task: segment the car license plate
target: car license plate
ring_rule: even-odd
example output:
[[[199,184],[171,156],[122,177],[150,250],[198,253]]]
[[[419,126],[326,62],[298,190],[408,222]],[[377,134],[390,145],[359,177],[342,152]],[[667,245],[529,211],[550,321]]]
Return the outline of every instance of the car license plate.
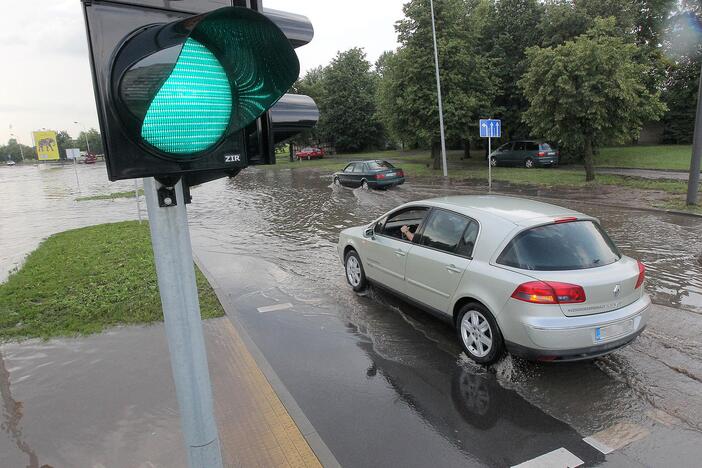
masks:
[[[595,342],[598,343],[612,340],[630,333],[634,330],[634,320],[629,320],[624,322],[614,324],[602,327],[597,327],[595,330]]]
[[[386,173],[386,177],[395,177],[396,175],[396,173],[394,172],[389,172],[391,173]]]

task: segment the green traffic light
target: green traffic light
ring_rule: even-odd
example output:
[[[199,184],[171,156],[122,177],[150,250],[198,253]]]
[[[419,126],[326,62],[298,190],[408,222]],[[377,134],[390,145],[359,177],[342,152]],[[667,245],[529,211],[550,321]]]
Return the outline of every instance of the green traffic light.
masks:
[[[219,141],[226,130],[230,120],[232,111],[232,92],[226,72],[217,58],[204,46],[192,38],[188,38],[183,47],[172,71],[151,102],[145,116],[141,130],[141,137],[150,144],[162,151],[175,155],[188,155],[206,150]]]

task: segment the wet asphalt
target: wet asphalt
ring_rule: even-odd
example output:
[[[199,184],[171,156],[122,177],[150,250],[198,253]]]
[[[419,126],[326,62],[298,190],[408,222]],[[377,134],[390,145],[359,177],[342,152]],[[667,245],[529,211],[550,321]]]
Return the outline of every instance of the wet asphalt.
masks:
[[[378,192],[333,188],[327,174],[278,170],[247,170],[236,179],[219,181],[193,189],[194,202],[189,208],[194,253],[226,294],[232,321],[243,327],[342,466],[511,466],[563,447],[591,466],[699,466],[702,446],[702,266],[697,259],[702,252],[702,219],[558,199],[559,193],[540,193],[563,205],[595,215],[625,253],[645,261],[649,270],[647,289],[656,305],[649,329],[629,347],[587,363],[553,365],[535,364],[508,357],[490,369],[477,366],[465,359],[451,327],[390,295],[374,289],[358,296],[346,285],[335,245],[340,229],[365,223],[402,202],[446,194],[480,193],[482,186],[409,184],[394,190]],[[137,217],[131,201],[75,203],[73,189],[66,189],[73,174],[66,169],[47,173],[24,167],[20,180],[0,172],[0,183],[5,188],[31,184],[41,202],[38,207],[23,198],[14,209],[26,221],[12,228],[3,222],[0,240],[0,268],[10,268],[46,234],[82,225]],[[106,192],[122,189],[107,184],[102,174],[84,167],[84,191]],[[607,456],[581,440],[596,433],[617,449]],[[2,220],[11,219],[13,207],[3,204]],[[22,248],[12,248],[11,239],[23,239]],[[6,369],[8,382],[16,377]]]

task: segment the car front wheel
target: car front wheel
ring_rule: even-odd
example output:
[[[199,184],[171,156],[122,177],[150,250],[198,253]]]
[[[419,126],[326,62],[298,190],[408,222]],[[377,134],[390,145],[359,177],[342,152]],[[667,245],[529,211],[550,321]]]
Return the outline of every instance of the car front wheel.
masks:
[[[354,291],[358,292],[363,290],[366,288],[367,282],[362,264],[358,253],[354,250],[350,250],[345,257],[345,268],[347,281]]]
[[[477,363],[486,365],[495,363],[501,358],[504,352],[504,345],[501,333],[493,316],[483,305],[476,303],[471,303],[462,307],[459,313],[457,321],[457,331],[459,339],[464,350],[470,358]]]
[[[495,157],[491,157],[490,160],[490,166],[495,167],[497,166],[497,161]]]

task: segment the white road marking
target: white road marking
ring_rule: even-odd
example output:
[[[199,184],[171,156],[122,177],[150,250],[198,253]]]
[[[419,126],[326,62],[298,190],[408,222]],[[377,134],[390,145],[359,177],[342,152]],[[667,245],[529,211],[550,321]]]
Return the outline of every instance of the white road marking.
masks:
[[[649,431],[643,427],[633,423],[627,422],[620,422],[604,430],[583,439],[583,441],[592,446],[604,454],[608,454],[614,451],[622,448],[638,440],[644,439],[649,435]]]
[[[286,303],[282,304],[277,304],[269,306],[261,307],[257,308],[258,312],[260,313],[264,313],[283,310],[293,308],[293,305],[290,303]]]
[[[514,466],[511,468],[573,468],[581,466],[585,463],[584,462],[565,448],[560,448],[558,449],[533,459]]]

